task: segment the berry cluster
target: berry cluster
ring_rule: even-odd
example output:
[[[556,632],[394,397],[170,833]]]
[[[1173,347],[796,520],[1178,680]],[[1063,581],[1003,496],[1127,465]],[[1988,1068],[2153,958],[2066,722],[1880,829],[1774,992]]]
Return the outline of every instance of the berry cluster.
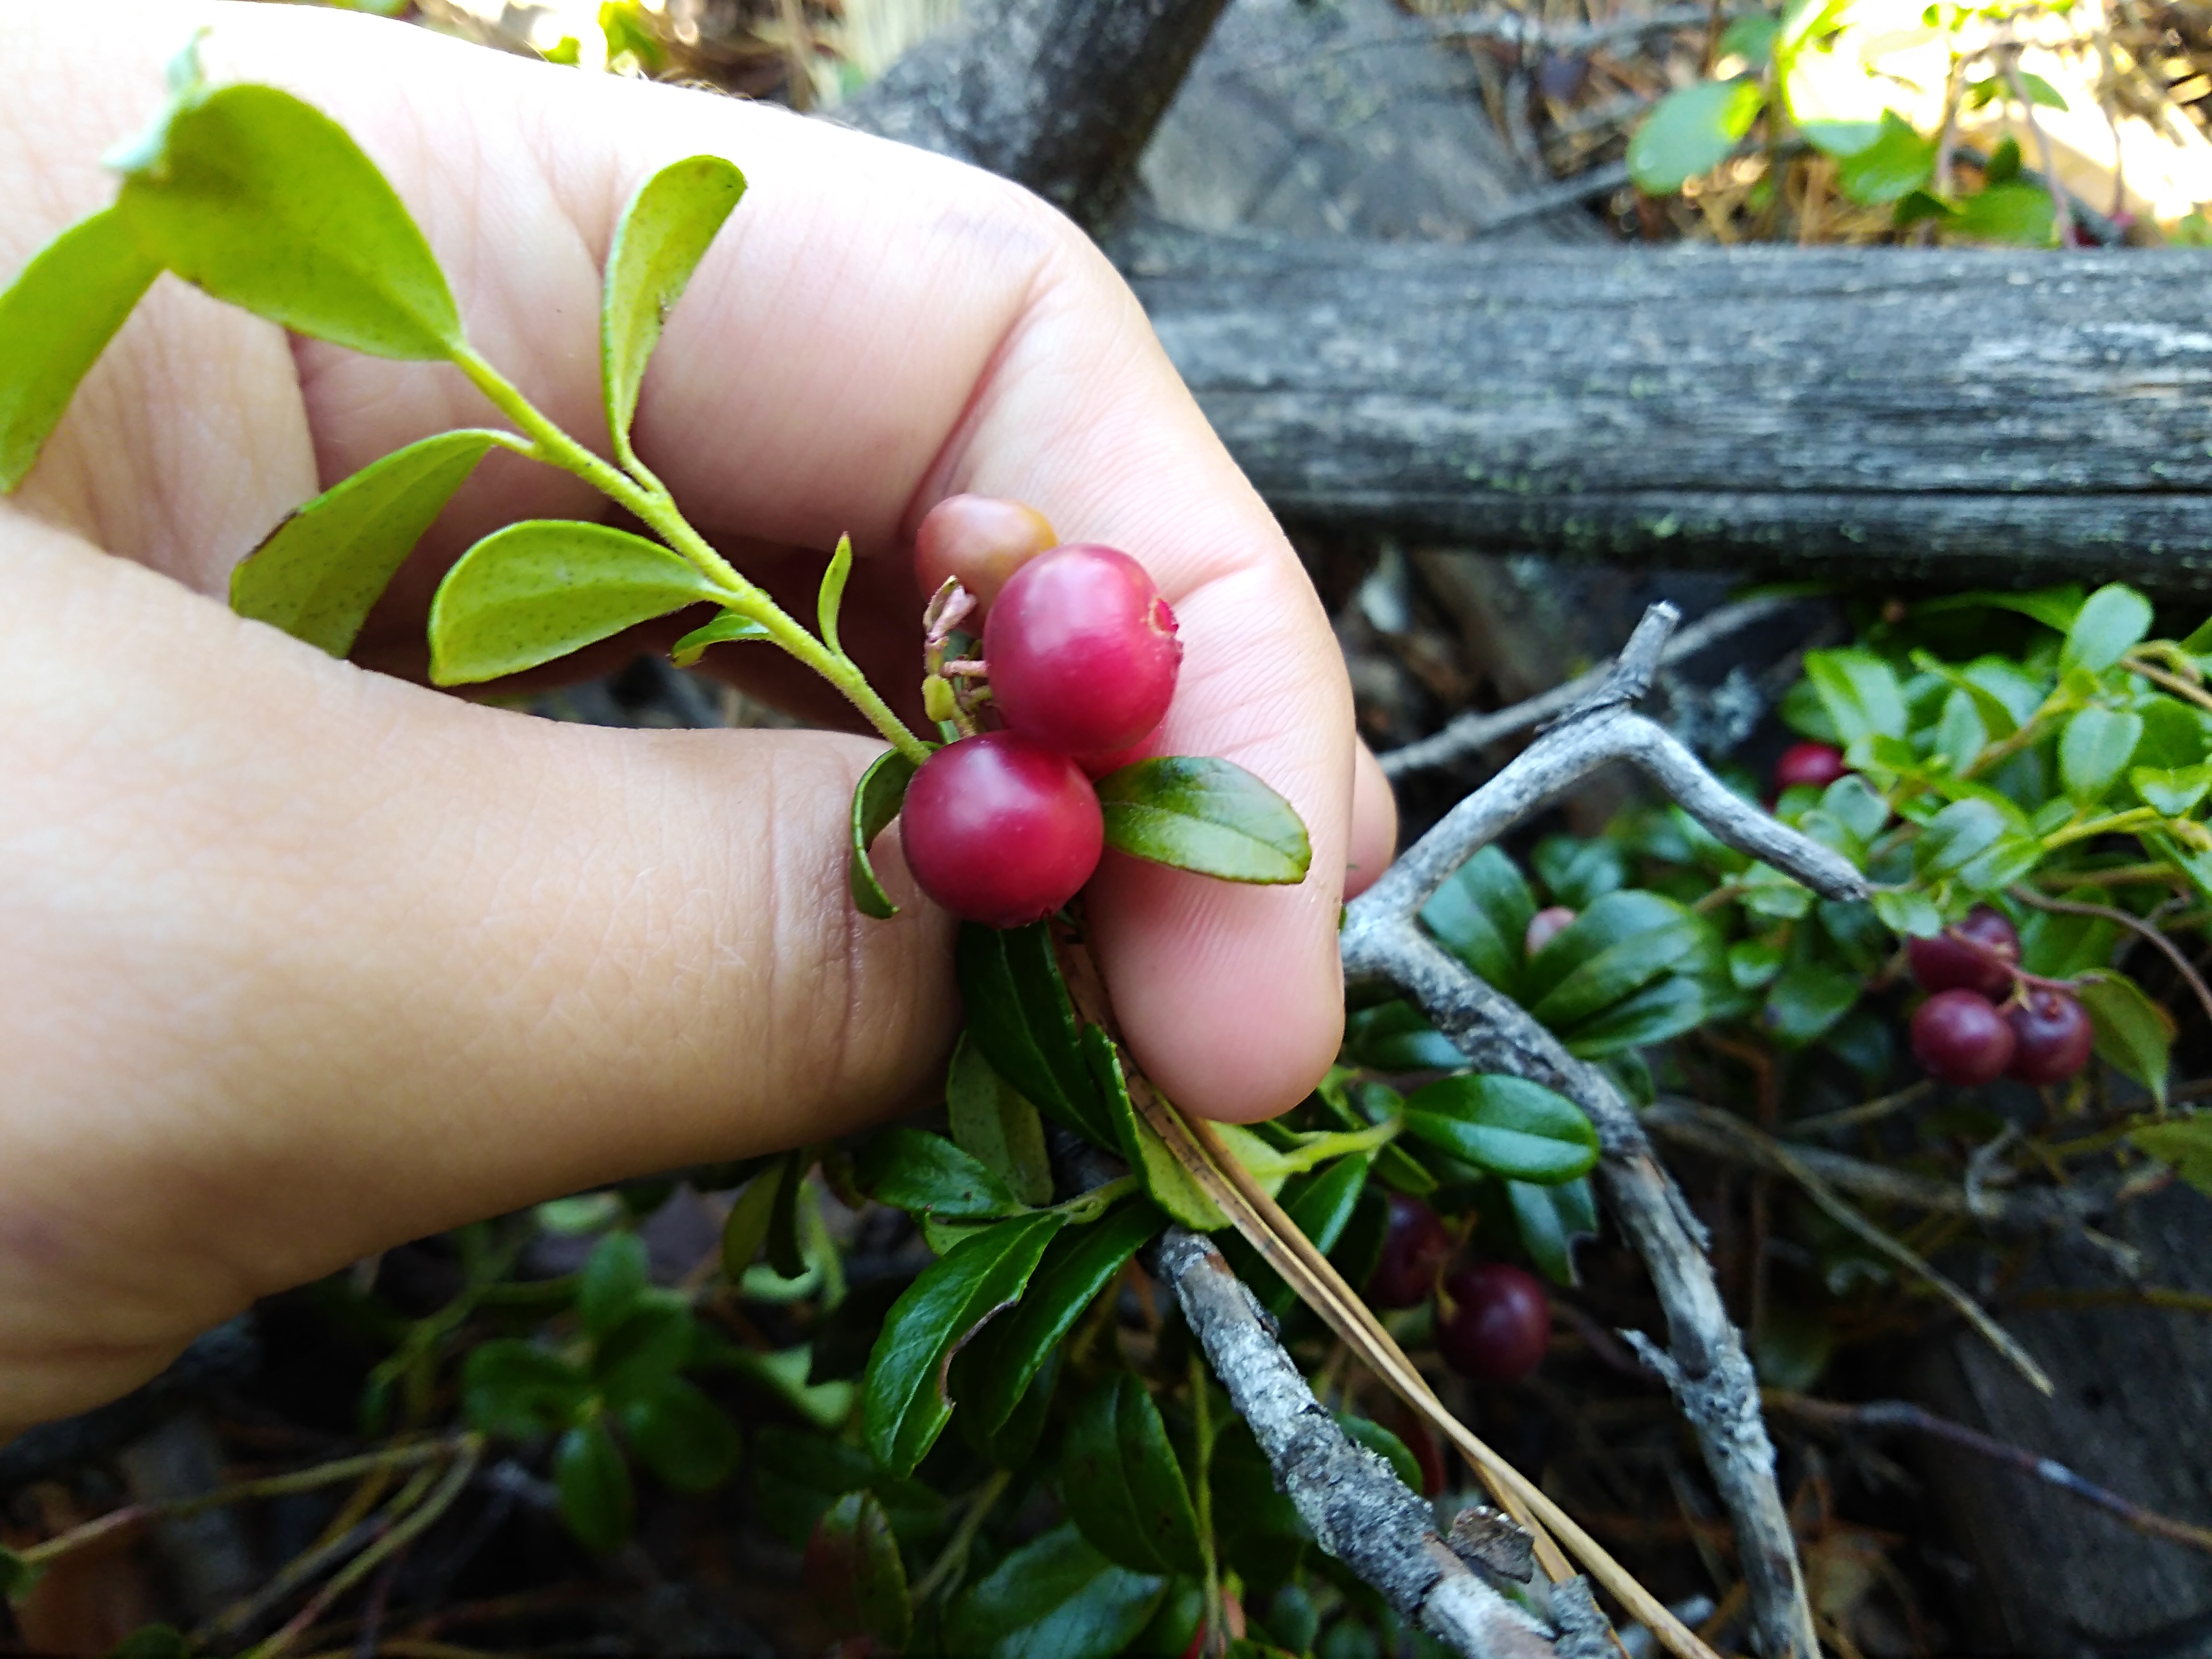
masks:
[[[967,734],[934,754],[914,776],[904,800],[902,840],[908,866],[921,888],[941,907],[965,919],[1003,928],[1034,922],[1063,906],[1091,877],[1103,850],[1103,817],[1091,780],[1143,757],[1173,696],[1182,652],[1174,615],[1146,570],[1127,553],[1099,544],[1054,545],[1052,528],[1030,508],[988,498],[955,496],[932,510],[917,534],[917,570],[936,593],[929,619],[931,674],[924,687],[934,714],[954,720]],[[987,605],[981,660],[942,659],[945,644],[977,604]],[[984,714],[995,714],[1000,729],[979,729]]]
[[[1914,979],[1931,994],[1913,1015],[1910,1029],[1912,1050],[1930,1074],[1941,1081],[1962,1085],[1986,1083],[2002,1076],[2039,1085],[2063,1082],[2079,1073],[2090,1057],[2094,1033],[2081,1003],[2064,987],[2024,975],[2019,968],[2020,942],[2011,921],[1985,905],[1938,936],[1909,941],[1908,959]]]
[[[1523,1269],[1504,1262],[1487,1261],[1463,1267],[1443,1279],[1436,1340],[1443,1358],[1462,1374],[1480,1381],[1517,1382],[1534,1371],[1547,1350],[1550,1329],[1549,1304],[1541,1283]],[[1395,1193],[1389,1195],[1389,1216],[1383,1249],[1365,1288],[1366,1299],[1376,1309],[1416,1307],[1438,1291],[1438,1278],[1455,1251],[1455,1241],[1432,1209],[1418,1199]]]

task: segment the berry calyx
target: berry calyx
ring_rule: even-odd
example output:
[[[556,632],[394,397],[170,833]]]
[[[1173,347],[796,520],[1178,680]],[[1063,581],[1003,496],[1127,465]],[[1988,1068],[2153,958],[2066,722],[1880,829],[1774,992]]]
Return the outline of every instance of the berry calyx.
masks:
[[[961,495],[946,498],[930,510],[917,528],[915,558],[918,586],[924,595],[938,592],[948,578],[957,578],[980,605],[988,607],[1014,572],[1036,556],[1057,544],[1058,538],[1042,514],[1018,501],[977,495]]]
[[[1024,564],[1000,592],[985,623],[984,643],[994,703],[1007,728],[1040,744],[1067,754],[1103,756],[1141,742],[1159,724],[1172,698],[1182,652],[1174,615],[1144,568],[1127,554],[1102,545],[1076,544],[1054,549]]]
[[[2016,1080],[2039,1085],[2064,1082],[2077,1075],[2087,1063],[2094,1048],[2094,1028],[2081,1004],[2069,993],[2042,987],[2027,988],[2023,998],[2004,1011],[2015,1040],[2014,1052],[2004,1074]]]
[[[1462,1269],[1449,1279],[1445,1291],[1453,1305],[1449,1317],[1438,1325],[1437,1344],[1447,1363],[1463,1375],[1481,1381],[1515,1382],[1534,1371],[1548,1347],[1550,1324],[1548,1301],[1542,1284],[1525,1270],[1505,1263],[1486,1262]]]
[[[1976,907],[1965,919],[1933,938],[1910,939],[1907,948],[1910,967],[1916,981],[1931,993],[1965,988],[1988,998],[2000,999],[2009,994],[2020,954],[2019,935],[2008,918],[1987,905]]]
[[[1984,996],[1972,989],[1954,988],[1937,992],[1915,1012],[1909,1028],[1912,1051],[1932,1077],[1942,1082],[1961,1086],[1987,1083],[2003,1074],[2013,1060],[2016,1041],[2014,1028]]]
[[[1844,775],[1847,769],[1843,753],[1832,744],[1806,741],[1786,749],[1775,764],[1772,783],[1777,794],[1793,787],[1825,787]]]
[[[1364,1291],[1369,1304],[1387,1310],[1414,1307],[1427,1298],[1434,1290],[1438,1272],[1451,1255],[1455,1245],[1451,1235],[1432,1209],[1420,1200],[1395,1192],[1388,1194],[1388,1221],[1384,1243]]]
[[[1533,957],[1577,919],[1577,913],[1568,906],[1553,906],[1537,911],[1531,918],[1524,932],[1524,955]]]
[[[992,732],[956,742],[932,756],[910,782],[902,812],[902,842],[908,866],[922,890],[940,906],[963,918],[998,927],[1013,927],[1037,921],[1063,906],[1093,873],[1103,847],[1103,823],[1098,800],[1089,781],[1070,759],[1007,732]]]

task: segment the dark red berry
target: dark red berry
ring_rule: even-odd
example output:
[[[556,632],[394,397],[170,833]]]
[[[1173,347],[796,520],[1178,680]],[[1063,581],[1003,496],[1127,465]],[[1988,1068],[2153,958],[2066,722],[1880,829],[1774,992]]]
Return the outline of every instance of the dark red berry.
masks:
[[[917,582],[924,595],[935,594],[948,577],[957,577],[981,605],[988,607],[1013,573],[1030,559],[1056,544],[1058,538],[1045,517],[1021,502],[983,495],[962,494],[937,503],[917,526],[915,556]]]
[[[1532,957],[1538,953],[1559,933],[1573,924],[1578,915],[1573,908],[1563,906],[1553,906],[1537,911],[1530,919],[1524,933],[1524,954]]]
[[[2012,1060],[2015,1045],[2014,1029],[1985,997],[1972,990],[1955,988],[1939,992],[1917,1008],[1910,1024],[1911,1049],[1929,1073],[1940,1081],[1960,1086],[1986,1083],[2002,1074]]]
[[[1070,759],[1007,732],[992,732],[956,742],[933,755],[913,777],[902,811],[902,842],[908,866],[924,891],[945,908],[968,920],[1006,928],[1036,921],[1065,904],[1092,874],[1103,850],[1103,817],[1091,783]]]
[[[1114,750],[1100,753],[1081,753],[1073,757],[1087,775],[1096,779],[1151,757],[1158,746],[1159,731],[1156,728],[1135,743]]]
[[[1844,775],[1847,769],[1842,751],[1830,744],[1805,741],[1786,749],[1776,763],[1773,775],[1774,788],[1778,793],[1790,787],[1803,786],[1824,788]]]
[[[1077,544],[1055,549],[1024,564],[1001,591],[985,624],[984,644],[994,704],[1009,730],[1062,753],[1102,756],[1140,742],[1158,725],[1172,699],[1182,650],[1173,613],[1143,568],[1127,554],[1103,546]]]
[[[2009,920],[1989,906],[1978,906],[1960,921],[1934,938],[1910,939],[1907,956],[1915,981],[1931,993],[1963,988],[1994,1000],[2008,996],[2020,953],[2019,936]]]
[[[1417,1306],[1433,1292],[1437,1273],[1453,1253],[1453,1237],[1432,1209],[1419,1200],[1393,1192],[1388,1195],[1389,1216],[1386,1237],[1378,1261],[1366,1286],[1366,1298],[1375,1308],[1398,1309]]]
[[[2021,1001],[2008,1006],[2004,1013],[2015,1038],[2014,1052],[2004,1074],[2019,1081],[2041,1085],[2067,1081],[2080,1073],[2090,1057],[2094,1044],[2094,1027],[2079,1001],[2067,992],[2031,986]]]
[[[1481,1381],[1515,1382],[1534,1372],[1547,1349],[1550,1332],[1549,1303],[1542,1284],[1525,1270],[1504,1263],[1488,1261],[1462,1269],[1450,1277],[1445,1290],[1453,1305],[1450,1316],[1438,1326],[1437,1346],[1446,1361],[1462,1374]]]

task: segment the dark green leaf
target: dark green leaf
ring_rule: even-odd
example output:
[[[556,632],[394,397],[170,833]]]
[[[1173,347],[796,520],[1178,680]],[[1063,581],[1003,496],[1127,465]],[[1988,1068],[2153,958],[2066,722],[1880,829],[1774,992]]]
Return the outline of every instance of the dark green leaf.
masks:
[[[954,1142],[984,1165],[1023,1203],[1036,1206],[1050,1201],[1052,1177],[1040,1118],[1035,1108],[993,1069],[980,1048],[963,1034],[957,1045],[948,1074],[945,1099]]]
[[[919,1214],[927,1213],[946,1218],[985,1218],[1011,1214],[1024,1207],[988,1169],[945,1137],[903,1127],[894,1127],[873,1136],[855,1160],[859,1187],[878,1202]]]
[[[571,1424],[592,1394],[589,1378],[566,1359],[527,1340],[501,1340],[485,1343],[471,1352],[463,1367],[462,1394],[464,1413],[471,1426],[484,1433],[525,1438]]]
[[[2008,132],[1998,140],[1984,169],[1984,184],[1994,185],[2010,183],[2019,178],[2022,164],[2022,150],[2016,137]],[[1971,93],[1995,92],[2000,83],[1994,77],[1972,84],[1969,89]]]
[[[596,1346],[592,1366],[600,1390],[609,1400],[622,1402],[657,1394],[691,1354],[696,1326],[693,1314],[678,1300],[642,1301]],[[663,1297],[673,1297],[674,1292],[660,1292]]]
[[[1856,1003],[1865,983],[1864,975],[1815,957],[1796,962],[1775,982],[1765,1001],[1761,1022],[1771,1035],[1785,1047],[1802,1047],[1817,1040],[1844,1018]]]
[[[949,1525],[945,1498],[922,1482],[885,1477],[861,1448],[819,1433],[767,1424],[752,1435],[751,1479],[755,1502],[773,1535],[793,1547],[804,1545],[819,1516],[839,1494],[865,1486],[882,1502],[896,1537],[910,1546],[921,1547],[942,1535]]]
[[[1418,1461],[1399,1437],[1383,1426],[1367,1419],[1341,1411],[1334,1413],[1336,1421],[1350,1440],[1382,1457],[1399,1480],[1416,1494],[1425,1492],[1425,1483]]]
[[[645,1242],[634,1233],[623,1231],[607,1234],[594,1248],[580,1273],[576,1306],[587,1334],[596,1339],[605,1338],[635,1309],[648,1282],[648,1255]]]
[[[0,1600],[16,1601],[27,1594],[40,1575],[38,1569],[27,1562],[14,1549],[0,1544]],[[143,1631],[126,1639],[123,1646],[127,1647],[147,1632]],[[149,1657],[157,1650],[147,1649]],[[158,1626],[150,1629],[167,1629]]]
[[[640,185],[623,213],[607,258],[601,319],[603,390],[610,431],[617,455],[630,454],[629,431],[644,372],[666,320],[714,237],[745,191],[747,182],[736,166],[715,155],[695,155],[665,167]]]
[[[894,1652],[907,1647],[912,1635],[913,1609],[902,1560],[887,1511],[873,1494],[864,1490],[847,1492],[831,1504],[816,1524],[805,1553],[805,1588],[817,1607],[839,1632],[867,1636]]]
[[[549,662],[647,620],[719,596],[720,590],[678,554],[626,532],[581,521],[535,520],[512,525],[476,543],[445,578],[433,599],[428,626],[434,683],[447,686],[489,680]]]
[[[682,635],[670,649],[671,662],[678,668],[689,668],[697,665],[708,647],[717,643],[773,641],[774,635],[766,627],[736,611],[725,609],[708,623]]]
[[[1579,1282],[1574,1260],[1574,1248],[1580,1240],[1597,1236],[1598,1220],[1593,1190],[1587,1176],[1562,1183],[1538,1184],[1510,1180],[1504,1182],[1522,1245],[1538,1268],[1557,1284],[1572,1286]]]
[[[1367,1154],[1346,1155],[1316,1174],[1294,1178],[1279,1194],[1279,1201],[1302,1233],[1326,1255],[1334,1252],[1358,1210],[1359,1197],[1365,1188],[1370,1158]],[[1295,1291],[1254,1254],[1250,1261],[1238,1263],[1239,1276],[1277,1318],[1285,1317],[1298,1299]]]
[[[1354,1063],[1387,1073],[1455,1069],[1467,1064],[1464,1054],[1430,1024],[1410,1002],[1395,1000],[1353,1013],[1346,1021],[1346,1054]]]
[[[1006,1470],[1026,1470],[1037,1451],[1054,1397],[1064,1352],[1050,1350],[1006,1419],[994,1428],[983,1428],[969,1411],[957,1412],[953,1421],[971,1449]],[[969,1352],[964,1350],[955,1371],[957,1396],[966,1401],[967,1378],[978,1374],[975,1369],[960,1370]]]
[[[1088,1025],[1083,1031],[1083,1047],[1105,1100],[1115,1133],[1114,1145],[1143,1182],[1154,1204],[1176,1220],[1196,1231],[1215,1231],[1228,1227],[1230,1221],[1137,1110],[1127,1091],[1118,1050],[1101,1029]]]
[[[836,626],[842,598],[854,561],[850,537],[842,534],[825,571],[818,592],[817,612],[821,636],[833,653],[842,654]]]
[[[2127,976],[2113,972],[2077,985],[2075,993],[2092,1021],[2096,1054],[2128,1077],[2147,1087],[2161,1104],[2166,1101],[2171,1045],[2174,1029],[2171,1017]]]
[[[1117,1145],[1113,1126],[1078,1042],[1076,1018],[1054,954],[1048,923],[1004,931],[967,922],[959,930],[956,954],[957,973],[965,1012],[967,1034],[1000,1076],[1042,1110],[1107,1148]]]
[[[1607,1057],[1667,1040],[1708,1022],[1714,1013],[1699,981],[1672,973],[1559,1034],[1567,1048],[1579,1058],[1592,1059]]]
[[[1514,992],[1528,922],[1537,907],[1518,869],[1502,850],[1490,845],[1480,850],[1445,882],[1420,913],[1422,922],[1484,981],[1509,995]]]
[[[1717,950],[1717,939],[1703,919],[1661,898],[1674,914],[1658,926],[1645,927],[1581,957],[1574,967],[1528,1007],[1531,1016],[1553,1030],[1566,1029],[1615,1003],[1686,960]],[[1552,948],[1579,949],[1586,941],[1568,939],[1583,922],[1580,920],[1554,939],[1543,956],[1549,957]],[[1597,921],[1600,910],[1593,908],[1589,919]],[[1586,938],[1593,940],[1601,929],[1594,927]]]
[[[620,1451],[602,1420],[596,1419],[566,1431],[556,1450],[553,1470],[562,1518],[580,1542],[594,1553],[611,1553],[629,1540],[635,1524],[635,1499],[629,1473]]]
[[[799,1231],[799,1199],[813,1158],[804,1152],[791,1158],[787,1173],[774,1190],[764,1245],[769,1266],[779,1277],[787,1279],[799,1279],[805,1271],[805,1262]]]
[[[0,296],[0,495],[13,491],[30,471],[65,411],[78,385],[154,280],[161,266],[141,249],[119,213],[110,208],[66,229],[38,252]]]
[[[1289,803],[1251,774],[1225,760],[1207,757],[1167,757],[1143,760],[1097,781],[1108,846],[1140,859],[1224,879],[1255,884],[1295,884],[1303,880],[1311,860],[1306,829]]]
[[[499,437],[490,432],[465,430],[441,434],[386,455],[295,511],[233,571],[229,604],[240,616],[264,621],[340,659],[349,653],[369,611],[427,529]]]
[[[1756,80],[1742,76],[1730,81],[1705,81],[1670,92],[1656,105],[1632,138],[1626,160],[1636,187],[1646,195],[1659,196],[1677,192],[1686,180],[1709,172],[1731,154],[1765,106],[1765,94]]]
[[[723,1272],[733,1283],[739,1281],[765,1244],[781,1186],[796,1175],[788,1158],[780,1159],[756,1176],[734,1199],[724,1226],[721,1243]]]
[[[2080,709],[2067,720],[2061,736],[2058,753],[2062,786],[2078,805],[2089,806],[2102,799],[2129,764],[2142,736],[2145,723],[2140,715],[2094,706]]]
[[[1561,835],[1545,837],[1533,850],[1532,863],[1554,902],[1583,910],[1626,884],[1629,872],[1626,852],[1613,842]]]
[[[1783,959],[1781,950],[1771,941],[1758,939],[1741,939],[1730,946],[1727,954],[1730,981],[1739,990],[1756,990],[1771,983],[1782,969]]]
[[[914,762],[896,749],[887,749],[866,769],[854,791],[850,814],[851,847],[848,883],[856,907],[866,915],[885,921],[897,915],[897,908],[883,890],[869,856],[874,841],[899,813],[908,787],[917,769]]]
[[[705,1492],[724,1483],[734,1470],[742,1449],[738,1431],[727,1417],[698,1388],[679,1378],[672,1378],[653,1393],[630,1401],[620,1413],[623,1429],[641,1462],[673,1490],[690,1493]]]
[[[2130,1139],[2144,1152],[2172,1167],[2185,1182],[2212,1197],[2212,1114],[2200,1114],[2139,1126],[2132,1131]]]
[[[957,1349],[982,1321],[1020,1297],[1045,1249],[1064,1223],[1064,1216],[1047,1212],[1008,1219],[969,1237],[925,1271],[893,1305],[869,1364],[864,1383],[864,1434],[878,1466],[896,1478],[908,1475],[935,1441],[951,1415],[952,1405],[945,1390],[945,1370]]]
[[[1097,1553],[1072,1525],[1065,1525],[1014,1550],[956,1601],[944,1625],[944,1650],[975,1659],[1102,1659],[1121,1653],[1146,1623],[1165,1589],[1166,1579],[1115,1566]]]
[[[1590,1121],[1571,1101],[1533,1082],[1505,1074],[1448,1078],[1429,1084],[1408,1097],[1404,1112],[1407,1131],[1426,1142],[1481,1168],[1516,1180],[1559,1183],[1585,1174],[1598,1160],[1598,1140]]]
[[[1093,1547],[1120,1565],[1144,1572],[1202,1571],[1194,1509],[1157,1407],[1139,1378],[1119,1369],[1108,1376],[1078,1407],[1069,1424],[1061,1459],[1060,1492],[1064,1509]]]
[[[2020,926],[2021,964],[2027,972],[2053,978],[2070,978],[2088,970],[2107,968],[2119,930],[2116,924],[2102,917],[2035,910],[2029,910]],[[2100,896],[2076,892],[2071,896],[2077,898]]]
[[[460,322],[447,282],[418,228],[375,167],[336,121],[275,87],[247,83],[185,93],[165,116],[166,129],[157,146],[132,158],[116,206],[146,253],[211,295],[296,331],[373,355],[406,360],[443,359],[464,349]]]
[[[1880,134],[1873,143],[1839,161],[1838,185],[1848,198],[1864,206],[1893,203],[1912,190],[1926,185],[1931,176],[1936,145],[1892,111],[1882,112]]]

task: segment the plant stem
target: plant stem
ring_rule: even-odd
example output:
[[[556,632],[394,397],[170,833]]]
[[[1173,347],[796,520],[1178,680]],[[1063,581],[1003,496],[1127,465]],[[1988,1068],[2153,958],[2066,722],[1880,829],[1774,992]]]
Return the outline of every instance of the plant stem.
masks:
[[[1214,1440],[1205,1357],[1195,1346],[1188,1358],[1194,1423],[1194,1447],[1193,1493],[1204,1576],[1203,1653],[1210,1656],[1220,1654],[1226,1646],[1221,1582],[1212,1516],[1210,1465]]]
[[[1135,1176],[1122,1176],[1089,1189],[1062,1203],[1050,1206],[1053,1211],[1066,1215],[1071,1224],[1085,1224],[1096,1221],[1111,1205],[1126,1194],[1138,1190],[1139,1183]]]
[[[2046,851],[2102,834],[2121,832],[2157,823],[2162,816],[2148,806],[2128,810],[2061,828],[2045,839],[2044,845]]]
[[[586,448],[533,406],[525,396],[471,349],[464,346],[452,360],[489,400],[532,440],[532,457],[574,473],[655,530],[668,545],[723,591],[719,602],[763,626],[784,649],[836,687],[886,739],[918,765],[933,752],[890,708],[849,658],[818,640],[726,560],[684,519],[667,491],[640,465],[635,471],[651,483],[650,488]]]
[[[951,1538],[912,1592],[912,1601],[921,1603],[951,1579],[965,1563],[981,1525],[1012,1480],[1012,1470],[1002,1468],[995,1471],[975,1493]]]
[[[1301,1145],[1295,1150],[1279,1154],[1285,1174],[1303,1173],[1339,1157],[1378,1150],[1397,1138],[1403,1129],[1403,1119],[1395,1117],[1360,1131],[1316,1133],[1303,1138]]]

